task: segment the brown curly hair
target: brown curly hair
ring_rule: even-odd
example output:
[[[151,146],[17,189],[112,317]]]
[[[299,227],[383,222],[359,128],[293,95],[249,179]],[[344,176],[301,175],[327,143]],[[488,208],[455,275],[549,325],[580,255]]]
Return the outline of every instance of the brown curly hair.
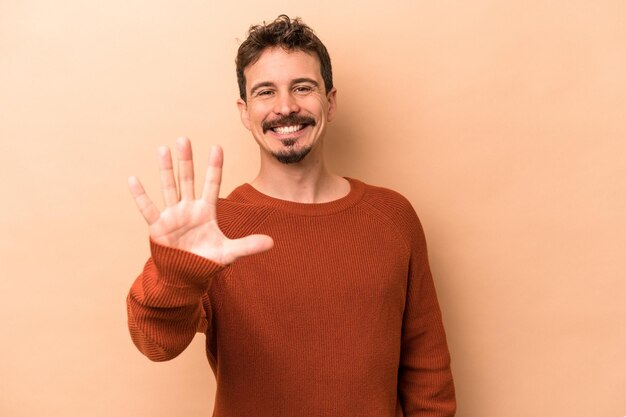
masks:
[[[282,14],[269,24],[253,25],[249,29],[247,38],[239,47],[236,59],[236,70],[239,89],[241,99],[246,100],[246,81],[244,73],[244,69],[258,60],[265,49],[275,47],[280,47],[289,51],[297,50],[316,55],[319,59],[326,92],[328,92],[333,88],[331,60],[326,48],[310,27],[303,23],[300,18],[292,19],[286,15]]]

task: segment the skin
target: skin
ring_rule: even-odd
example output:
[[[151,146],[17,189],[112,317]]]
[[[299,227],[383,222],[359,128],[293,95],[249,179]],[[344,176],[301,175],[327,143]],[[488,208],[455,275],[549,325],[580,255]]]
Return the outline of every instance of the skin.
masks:
[[[318,59],[310,54],[298,51],[288,52],[280,48],[273,48],[265,51],[257,62],[245,69],[247,96],[247,103],[240,99],[237,103],[243,125],[249,130],[260,147],[262,164],[272,163],[273,153],[283,153],[287,151],[286,142],[296,141],[294,145],[287,147],[296,152],[308,147],[312,147],[313,155],[319,153],[327,123],[333,119],[336,106],[336,90],[325,93]],[[271,124],[288,115],[297,115],[303,118],[309,118],[315,121],[315,125],[308,125],[295,133],[280,134],[270,130],[264,131],[261,125],[265,122]]]
[[[221,181],[223,154],[220,146],[212,146],[206,176],[201,196],[197,199],[194,194],[194,175],[191,144],[188,138],[179,138],[177,142],[178,158],[178,187],[176,183],[170,150],[166,147],[159,148],[158,157],[161,187],[165,208],[160,211],[146,194],[142,185],[136,177],[129,177],[129,187],[139,210],[149,226],[150,238],[160,244],[187,251],[224,265],[230,264],[240,257],[252,255],[273,248],[273,240],[267,235],[252,235],[239,239],[231,240],[224,236],[217,224],[216,209]]]
[[[259,146],[261,166],[258,176],[251,183],[256,189],[275,198],[306,203],[317,203],[330,201],[340,198],[349,192],[349,185],[346,180],[330,172],[325,165],[323,150],[325,132],[328,124],[334,119],[337,107],[336,96],[336,88],[326,93],[321,73],[319,60],[316,56],[300,51],[286,51],[281,48],[265,49],[259,60],[244,70],[246,81],[247,103],[240,99],[237,103],[242,123],[251,133]],[[263,132],[262,125],[289,115],[297,115],[315,120],[315,126],[310,125],[297,132],[285,135],[281,135],[271,131]],[[277,160],[272,154],[287,151],[289,147],[285,146],[285,141],[296,140],[292,147],[296,152],[310,146],[311,150],[304,160],[296,164],[285,165]]]
[[[243,125],[251,132],[260,149],[261,166],[258,176],[250,184],[264,194],[277,198],[304,203],[320,203],[335,200],[348,194],[350,187],[347,181],[327,170],[323,156],[323,141],[327,125],[334,117],[336,106],[336,89],[325,92],[318,57],[299,51],[288,52],[280,48],[271,48],[264,51],[259,60],[244,70],[246,77],[247,103],[239,99],[237,103]],[[212,147],[202,193],[197,199],[194,192],[194,173],[191,144],[188,138],[179,138],[176,144],[178,159],[177,182],[170,150],[165,146],[159,148],[158,155],[161,189],[165,207],[160,211],[147,194],[137,177],[130,177],[128,182],[131,193],[140,212],[148,224],[151,239],[160,244],[187,251],[224,265],[230,264],[239,258],[263,252],[273,247],[273,240],[267,235],[253,235],[233,240],[226,238],[217,225],[216,209],[221,181],[223,153],[219,146]],[[277,120],[290,115],[314,121],[297,132],[282,134],[262,128],[264,123],[275,124]],[[274,154],[284,152],[297,152],[310,147],[309,153],[298,163],[285,164],[278,161]]]

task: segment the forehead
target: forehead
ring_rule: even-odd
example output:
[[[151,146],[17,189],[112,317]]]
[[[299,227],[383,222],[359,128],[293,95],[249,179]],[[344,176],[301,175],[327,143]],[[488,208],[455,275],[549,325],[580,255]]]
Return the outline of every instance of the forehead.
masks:
[[[300,50],[288,51],[282,48],[277,47],[264,50],[258,60],[244,69],[244,74],[246,78],[246,88],[258,82],[287,83],[294,79],[301,78],[309,78],[317,80],[321,80],[321,69],[319,60],[317,56]]]

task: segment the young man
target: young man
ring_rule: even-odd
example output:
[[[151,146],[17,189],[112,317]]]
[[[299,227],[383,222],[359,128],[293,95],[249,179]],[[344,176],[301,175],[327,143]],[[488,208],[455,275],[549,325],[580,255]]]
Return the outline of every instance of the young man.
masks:
[[[198,330],[206,334],[207,355],[217,381],[214,417],[228,416],[449,417],[455,414],[455,399],[448,352],[441,316],[429,267],[423,231],[410,203],[398,193],[334,175],[326,168],[323,155],[324,133],[335,114],[336,96],[328,54],[323,44],[303,22],[282,16],[267,25],[253,26],[238,51],[237,70],[241,98],[237,101],[242,121],[260,147],[261,171],[252,182],[238,187],[225,199],[218,199],[223,155],[219,147],[213,147],[201,197],[195,198],[191,146],[187,139],[178,139],[178,185],[169,149],[160,149],[159,163],[165,209],[159,212],[134,177],[128,183],[140,210],[149,225],[152,255],[127,297],[130,333],[137,347],[153,361],[172,360],[187,347]]]

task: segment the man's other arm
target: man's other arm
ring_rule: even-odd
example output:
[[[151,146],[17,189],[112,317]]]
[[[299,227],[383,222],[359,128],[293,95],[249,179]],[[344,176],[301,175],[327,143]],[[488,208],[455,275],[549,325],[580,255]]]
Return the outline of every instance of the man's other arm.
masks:
[[[435,288],[429,266],[425,239],[422,227],[414,211],[410,207],[408,228],[411,232],[411,255],[405,312],[403,322],[401,357],[399,372],[398,388],[403,407],[404,415],[408,417],[453,417],[456,411],[456,403],[454,385],[450,365],[450,357]]]

